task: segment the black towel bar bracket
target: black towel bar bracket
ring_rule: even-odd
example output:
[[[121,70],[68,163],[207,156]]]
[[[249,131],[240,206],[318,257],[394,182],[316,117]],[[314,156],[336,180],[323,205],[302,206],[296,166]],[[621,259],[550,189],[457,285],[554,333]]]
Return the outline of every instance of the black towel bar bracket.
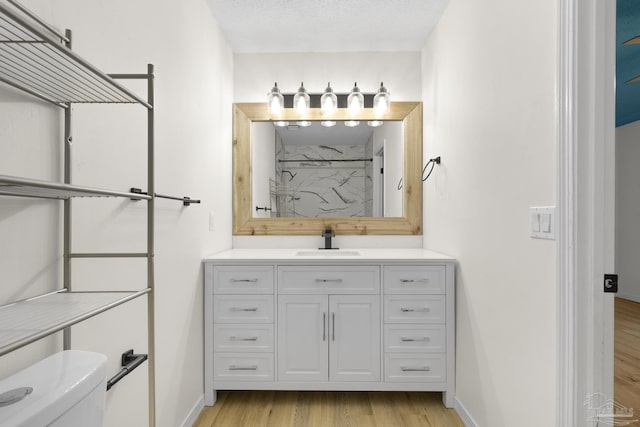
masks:
[[[154,193],[154,197],[180,201],[182,201],[184,206],[189,206],[194,203],[201,203],[201,200],[193,199],[189,197],[178,197],[170,196]],[[130,192],[136,194],[143,194],[147,195],[149,193],[143,191],[139,188],[134,188],[130,188]],[[142,199],[131,198],[132,201],[138,201]]]
[[[134,354],[133,349],[130,349],[122,354],[121,358],[121,362],[122,368],[117,374],[107,381],[107,385],[106,387],[107,391],[111,389],[113,385],[114,385],[126,376],[143,363],[148,359],[148,354]]]

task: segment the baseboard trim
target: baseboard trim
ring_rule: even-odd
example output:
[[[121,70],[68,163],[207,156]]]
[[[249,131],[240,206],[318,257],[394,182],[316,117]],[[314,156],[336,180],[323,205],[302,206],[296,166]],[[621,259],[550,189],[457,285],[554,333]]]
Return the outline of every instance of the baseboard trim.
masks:
[[[454,405],[454,409],[464,423],[466,427],[477,427],[477,425],[471,416],[457,398],[455,398]]]
[[[185,419],[181,425],[181,427],[191,427],[194,425],[200,414],[204,408],[204,395],[202,395],[196,402]]]

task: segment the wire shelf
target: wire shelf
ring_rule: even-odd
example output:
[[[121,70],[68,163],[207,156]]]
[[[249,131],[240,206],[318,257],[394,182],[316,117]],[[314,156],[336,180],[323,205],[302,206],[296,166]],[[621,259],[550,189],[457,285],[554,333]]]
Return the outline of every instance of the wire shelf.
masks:
[[[0,81],[24,91],[39,98],[64,107],[66,103],[139,103],[150,109],[151,105],[73,52],[58,37],[57,33],[49,36],[49,29],[22,17],[5,4],[0,3]]]
[[[128,301],[148,293],[151,289],[147,288],[139,291],[111,292],[67,292],[63,290],[16,302],[0,307],[0,356],[87,319]]]

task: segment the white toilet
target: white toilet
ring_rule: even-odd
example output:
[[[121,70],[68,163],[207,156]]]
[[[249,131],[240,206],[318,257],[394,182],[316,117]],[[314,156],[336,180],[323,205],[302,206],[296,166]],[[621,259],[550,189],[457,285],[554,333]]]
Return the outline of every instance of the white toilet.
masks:
[[[91,352],[70,350],[55,354],[5,379],[0,382],[0,427],[99,427],[103,425],[103,416],[106,391],[106,356]]]

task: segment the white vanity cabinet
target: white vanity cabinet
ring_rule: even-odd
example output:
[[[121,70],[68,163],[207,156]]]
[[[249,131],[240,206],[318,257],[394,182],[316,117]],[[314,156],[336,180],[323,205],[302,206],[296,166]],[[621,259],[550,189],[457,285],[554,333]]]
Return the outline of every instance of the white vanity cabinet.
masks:
[[[379,381],[381,369],[380,364],[380,301],[378,295],[280,295],[278,299],[278,381]]]
[[[298,257],[293,250],[230,250],[205,259],[205,404],[214,405],[217,390],[265,390],[442,391],[446,407],[453,407],[455,376],[455,323],[454,258],[420,249],[384,250],[358,250],[358,256]]]

